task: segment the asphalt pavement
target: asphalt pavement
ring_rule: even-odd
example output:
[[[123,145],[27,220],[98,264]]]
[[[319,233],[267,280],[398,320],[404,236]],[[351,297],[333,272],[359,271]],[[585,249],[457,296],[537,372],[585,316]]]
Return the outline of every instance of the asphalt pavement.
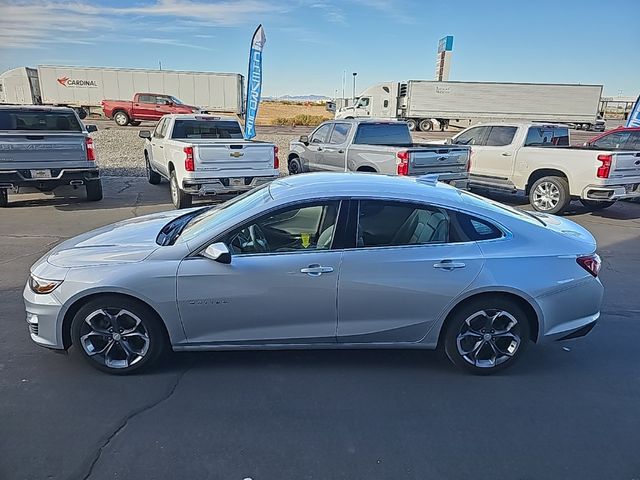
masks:
[[[578,203],[568,216],[595,234],[604,263],[601,277],[606,289],[601,321],[586,338],[532,347],[515,367],[492,377],[474,377],[457,370],[433,351],[350,351],[226,352],[175,354],[150,373],[126,377],[104,375],[85,364],[76,350],[60,355],[34,345],[29,338],[21,296],[30,265],[58,241],[107,223],[169,208],[168,185],[150,186],[141,178],[106,178],[103,202],[85,203],[82,190],[73,199],[38,195],[13,197],[10,208],[0,210],[0,464],[0,479],[379,479],[640,479],[640,408],[640,298],[638,294],[640,263],[640,204],[620,202],[607,210],[589,214]],[[496,199],[521,204],[511,196]]]

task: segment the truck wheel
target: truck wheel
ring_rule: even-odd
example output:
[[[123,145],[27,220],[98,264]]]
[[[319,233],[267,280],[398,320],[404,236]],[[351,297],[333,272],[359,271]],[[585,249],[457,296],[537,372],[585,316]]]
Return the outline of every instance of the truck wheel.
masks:
[[[136,127],[140,125],[141,123],[141,121],[129,121],[130,125]]]
[[[125,126],[130,123],[130,119],[126,112],[120,111],[119,111],[114,114],[113,118],[116,124],[120,126]]]
[[[172,203],[176,209],[180,209],[187,208],[191,207],[192,203],[192,196],[182,191],[179,186],[175,170],[171,172],[170,179],[170,187]]]
[[[422,119],[419,123],[419,129],[424,132],[431,131],[433,128],[433,124],[430,119]]]
[[[413,119],[407,119],[406,122],[409,130],[411,131],[415,131],[417,128],[417,124],[415,120]]]
[[[7,207],[8,205],[8,189],[4,188],[3,188],[1,189],[0,190],[0,208]]]
[[[595,211],[604,209],[609,207],[616,203],[615,199],[614,201],[597,201],[584,199],[580,199],[580,201],[584,206],[590,210]]]
[[[532,186],[529,195],[529,200],[532,207],[537,211],[550,214],[557,214],[563,212],[571,200],[568,181],[564,177],[550,176],[539,178]]]
[[[161,183],[161,175],[156,172],[151,167],[147,152],[146,151],[144,155],[145,157],[145,163],[147,178],[149,183],[153,185],[157,185]]]
[[[300,160],[299,157],[293,157],[289,162],[288,166],[288,170],[290,175],[294,175],[298,174],[303,173],[303,168]]]
[[[97,201],[102,200],[103,196],[103,192],[101,180],[97,179],[98,180],[91,180],[86,182],[85,189],[86,187],[87,200],[92,201]]]

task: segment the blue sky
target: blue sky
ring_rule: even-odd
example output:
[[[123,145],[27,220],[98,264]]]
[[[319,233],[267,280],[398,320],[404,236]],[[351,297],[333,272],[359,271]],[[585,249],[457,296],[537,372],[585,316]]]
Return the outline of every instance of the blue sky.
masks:
[[[566,0],[562,1],[470,0],[287,0],[132,0],[128,1],[66,0],[0,0],[0,71],[17,66],[47,64],[156,68],[161,60],[164,69],[246,73],[249,42],[256,24],[263,23],[268,38],[264,53],[264,95],[319,94],[331,96],[340,88],[343,70],[358,72],[358,90],[380,81],[433,78],[438,38],[447,35],[455,36],[450,80],[553,82],[604,84],[604,94],[634,96],[640,93],[640,37],[632,31],[640,16],[640,0]],[[352,94],[349,77],[347,93]]]

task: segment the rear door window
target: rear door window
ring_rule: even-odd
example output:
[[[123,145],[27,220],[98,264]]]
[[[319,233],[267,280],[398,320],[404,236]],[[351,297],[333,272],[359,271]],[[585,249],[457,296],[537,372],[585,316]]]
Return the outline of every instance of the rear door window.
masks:
[[[33,110],[0,110],[0,130],[48,131],[65,131],[78,132],[82,131],[82,127],[75,114],[71,111]]]
[[[517,130],[517,127],[509,126],[492,126],[486,141],[486,146],[503,146],[510,145],[512,142]]]
[[[141,94],[138,98],[139,103],[155,103],[155,97],[152,95]]]
[[[455,138],[451,143],[458,145],[484,145],[484,141],[488,131],[490,127],[480,126],[469,129],[462,133]]]

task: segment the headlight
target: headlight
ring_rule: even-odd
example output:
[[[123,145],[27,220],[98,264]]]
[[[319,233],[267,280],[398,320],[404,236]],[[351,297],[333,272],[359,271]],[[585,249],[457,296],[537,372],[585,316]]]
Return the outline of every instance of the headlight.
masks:
[[[31,275],[28,282],[30,288],[34,293],[39,294],[48,294],[55,290],[63,281],[61,280],[52,280],[42,279],[35,276]]]

